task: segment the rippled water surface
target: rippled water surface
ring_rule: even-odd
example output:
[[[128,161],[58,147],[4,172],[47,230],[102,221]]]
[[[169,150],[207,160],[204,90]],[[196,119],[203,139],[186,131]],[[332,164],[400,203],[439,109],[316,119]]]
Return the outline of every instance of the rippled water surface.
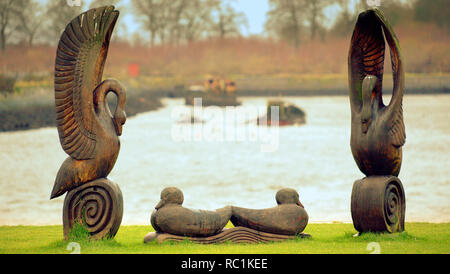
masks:
[[[363,177],[352,157],[349,144],[350,134],[350,115],[348,97],[336,97],[292,97],[284,99],[302,107],[307,113],[307,124],[299,127],[285,127],[279,129],[279,143],[276,152],[268,152],[261,148],[268,141],[261,138],[257,128],[239,122],[234,126],[227,122],[225,127],[219,127],[212,122],[203,125],[216,133],[247,132],[243,139],[228,140],[178,141],[173,137],[174,121],[173,111],[184,102],[178,99],[163,100],[166,107],[128,119],[121,138],[122,146],[118,160],[109,178],[120,185],[124,198],[124,215],[122,224],[149,224],[149,217],[153,207],[157,204],[161,190],[168,186],[176,186],[183,189],[186,207],[202,209],[216,209],[230,204],[250,208],[265,208],[275,206],[275,192],[284,186],[297,189],[310,217],[310,222],[351,221],[350,200],[353,182]],[[399,176],[404,185],[407,198],[406,221],[450,222],[450,95],[418,95],[405,97],[404,104],[407,135],[402,170]],[[60,146],[56,127],[29,131],[0,133],[0,225],[35,224],[61,224],[63,197],[50,201],[49,197],[57,171],[67,156]],[[244,110],[256,106],[264,107],[268,98],[242,98]],[[193,138],[206,137],[193,130]]]

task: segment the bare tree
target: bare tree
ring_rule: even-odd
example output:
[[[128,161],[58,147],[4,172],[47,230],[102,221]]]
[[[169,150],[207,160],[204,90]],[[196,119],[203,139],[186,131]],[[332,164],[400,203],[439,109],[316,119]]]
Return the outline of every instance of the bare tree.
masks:
[[[27,42],[28,46],[32,47],[34,41],[44,22],[46,17],[44,10],[42,6],[38,1],[32,0],[19,0],[21,8],[16,10],[15,14],[21,22],[17,25],[17,30],[24,35]]]
[[[324,8],[334,3],[336,0],[268,0],[271,7],[268,13],[268,19],[265,26],[268,32],[276,35],[277,37],[292,43],[297,47],[300,45],[300,31],[306,26],[308,26],[311,32],[310,38],[314,40],[319,33],[324,33],[324,28],[322,22],[325,17],[323,12]]]
[[[61,34],[69,22],[78,15],[82,12],[82,7],[75,6],[71,6],[67,5],[66,1],[54,0],[49,0],[47,4],[47,9],[46,16],[48,20],[46,25],[47,37],[50,43],[56,43],[59,39]]]
[[[158,24],[157,31],[157,33],[160,43],[164,45],[166,41],[166,38],[169,34],[169,28],[170,26],[173,22],[173,15],[172,13],[180,3],[177,1],[172,1],[174,0],[170,1],[161,1],[159,4],[159,8],[157,24]]]
[[[0,48],[3,52],[6,49],[7,41],[10,36],[12,33],[15,27],[13,23],[14,15],[15,11],[17,11],[19,7],[19,5],[18,1],[12,0],[1,0],[0,3]]]
[[[334,25],[332,29],[333,33],[335,33],[338,35],[343,36],[351,34],[352,29],[354,23],[353,23],[355,15],[352,13],[350,11],[349,5],[350,1],[348,0],[338,0],[338,2],[342,10],[337,16],[337,18]]]
[[[297,48],[300,44],[300,36],[303,25],[303,16],[304,0],[268,0],[271,8],[267,14],[268,19],[265,24],[266,30],[271,34],[281,39],[291,43]]]
[[[321,23],[322,22],[324,18],[324,14],[323,12],[324,8],[328,6],[334,2],[330,0],[305,0],[304,3],[304,7],[305,7],[304,11],[306,14],[305,18],[308,23],[310,27],[311,33],[311,40],[315,39],[319,30],[324,28],[323,27]]]
[[[186,7],[192,2],[196,2],[198,0],[169,0],[171,1],[163,0],[133,0],[132,2],[135,13],[138,15],[143,26],[150,34],[150,42],[151,46],[154,46],[158,39],[162,45],[166,42],[167,37],[176,40],[181,36],[181,32],[180,21]]]
[[[209,33],[213,33],[221,37],[232,34],[239,33],[239,27],[246,22],[244,15],[235,11],[228,5],[223,5],[223,0],[132,0],[134,10],[139,17],[145,29],[149,32],[152,47],[157,41],[162,44],[168,41],[178,44],[183,40],[191,42],[203,37]]]
[[[191,42],[201,37],[209,30],[212,23],[212,10],[220,4],[220,0],[189,0],[189,5],[185,10],[181,18],[181,24],[183,32],[183,35],[186,41]]]
[[[244,26],[248,26],[248,22],[246,16],[241,12],[236,12],[229,4],[227,5],[220,4],[215,7],[215,13],[213,16],[213,20],[212,29],[213,33],[217,35],[222,39],[228,35],[240,34],[240,27],[244,25]]]
[[[159,14],[160,10],[159,9],[163,0],[132,0],[134,10],[138,16],[140,16],[143,26],[150,34],[150,43],[152,47],[155,43],[156,37],[159,30],[159,22],[160,18]]]
[[[171,41],[172,42],[178,45],[179,44],[183,34],[182,18],[186,10],[189,6],[191,2],[190,0],[173,0],[174,5],[173,5],[171,13],[172,14],[170,22],[168,27],[169,31],[169,37]]]

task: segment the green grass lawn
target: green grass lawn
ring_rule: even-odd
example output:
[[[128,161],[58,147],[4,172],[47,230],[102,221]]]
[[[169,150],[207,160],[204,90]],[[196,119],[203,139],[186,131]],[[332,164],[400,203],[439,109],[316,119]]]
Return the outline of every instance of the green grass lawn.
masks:
[[[351,224],[309,224],[305,231],[313,236],[309,239],[295,239],[284,242],[246,245],[229,243],[225,244],[203,245],[186,242],[181,243],[143,244],[144,235],[153,230],[150,226],[122,226],[114,239],[98,241],[76,240],[80,245],[81,254],[92,253],[108,254],[113,253],[127,253],[182,254],[296,254],[304,253],[323,254],[335,253],[340,254],[369,254],[368,245],[373,242],[379,244],[381,254],[402,253],[450,253],[450,223],[442,224],[414,223],[407,223],[406,232],[398,234],[365,234],[359,237],[352,237],[356,232]],[[67,248],[70,241],[63,241],[62,226],[2,226],[0,230],[0,253],[56,253],[67,254],[71,252]]]

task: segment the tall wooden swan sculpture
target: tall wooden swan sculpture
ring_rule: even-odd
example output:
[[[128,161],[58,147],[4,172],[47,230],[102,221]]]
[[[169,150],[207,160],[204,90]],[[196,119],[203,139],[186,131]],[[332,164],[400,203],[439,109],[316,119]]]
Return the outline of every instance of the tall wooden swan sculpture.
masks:
[[[368,177],[355,182],[352,194],[351,207],[354,226],[360,232],[372,231],[385,232],[399,232],[404,230],[405,206],[405,197],[402,184],[398,177],[402,162],[402,147],[405,143],[406,137],[402,106],[405,79],[399,42],[392,28],[379,9],[371,9],[360,14],[356,24],[351,42],[349,57],[349,91],[351,110],[351,149],[355,160],[360,170]],[[382,87],[385,53],[385,38],[390,48],[394,85],[392,98],[389,104],[385,106],[382,99]]]
[[[119,137],[122,133],[122,127],[126,119],[126,115],[124,111],[126,96],[125,90],[120,83],[115,80],[106,80],[101,82],[111,35],[120,12],[111,6],[88,10],[71,21],[62,34],[58,45],[55,64],[55,99],[58,131],[62,147],[69,156],[63,163],[57,175],[51,196],[51,200],[68,192],[65,199],[63,213],[64,234],[66,238],[76,222],[82,223],[88,230],[93,238],[113,237],[118,231],[123,216],[123,202],[121,190],[117,185],[106,178],[114,166],[120,149]],[[117,106],[112,116],[105,96],[112,91],[117,97]]]

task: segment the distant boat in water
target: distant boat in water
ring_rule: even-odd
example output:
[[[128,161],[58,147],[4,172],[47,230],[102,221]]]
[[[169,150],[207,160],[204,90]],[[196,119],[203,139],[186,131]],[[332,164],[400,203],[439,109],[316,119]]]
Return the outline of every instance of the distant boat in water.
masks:
[[[257,118],[257,124],[261,126],[265,125],[270,126],[272,125],[272,107],[279,107],[279,115],[278,126],[298,126],[302,125],[306,123],[306,115],[305,111],[300,108],[296,106],[291,104],[287,104],[281,101],[269,101],[267,104],[267,115]]]
[[[236,92],[237,88],[235,81],[228,80],[212,77],[208,77],[208,79],[202,84],[191,85],[185,94],[185,101],[186,105],[195,105],[195,99],[200,98],[202,99],[202,106],[218,106],[222,107],[227,106],[238,106],[242,104],[237,100]]]

